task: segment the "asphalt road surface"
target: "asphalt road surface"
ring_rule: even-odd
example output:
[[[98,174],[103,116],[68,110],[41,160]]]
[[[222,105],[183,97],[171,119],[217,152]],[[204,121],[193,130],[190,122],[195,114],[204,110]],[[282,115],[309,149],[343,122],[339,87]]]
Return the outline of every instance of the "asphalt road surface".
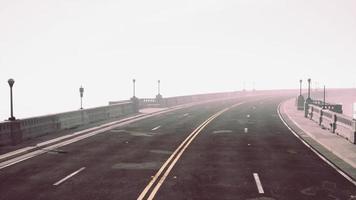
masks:
[[[294,199],[298,200],[309,199],[352,199],[356,192],[356,187],[348,181],[316,155],[294,136],[281,121],[277,113],[278,104],[287,97],[245,98],[196,106],[153,117],[105,132],[5,168],[0,170],[0,200],[38,200],[62,200],[71,199],[75,200],[150,199],[173,200],[196,199],[212,200],[227,199]]]

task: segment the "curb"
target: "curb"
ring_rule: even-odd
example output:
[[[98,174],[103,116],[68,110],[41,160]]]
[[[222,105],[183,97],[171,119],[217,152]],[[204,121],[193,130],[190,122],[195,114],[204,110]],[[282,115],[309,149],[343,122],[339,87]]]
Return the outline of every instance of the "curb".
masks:
[[[277,112],[281,120],[286,127],[306,146],[320,158],[336,171],[350,182],[355,186],[356,186],[356,177],[354,177],[349,173],[337,165],[332,162],[332,161],[309,142],[302,137],[296,130],[292,128],[290,124],[286,122],[288,121],[285,119],[290,117],[286,116],[282,116],[287,114],[283,113],[282,115],[281,109],[281,105],[285,105],[283,104],[287,101],[283,101],[278,105]],[[338,158],[340,159],[348,165],[350,165],[345,161],[343,160],[328,149],[321,144],[317,142],[314,138],[311,137],[315,142],[321,145],[321,147],[332,153]],[[300,131],[304,133],[306,135],[308,135],[304,130],[300,129]]]

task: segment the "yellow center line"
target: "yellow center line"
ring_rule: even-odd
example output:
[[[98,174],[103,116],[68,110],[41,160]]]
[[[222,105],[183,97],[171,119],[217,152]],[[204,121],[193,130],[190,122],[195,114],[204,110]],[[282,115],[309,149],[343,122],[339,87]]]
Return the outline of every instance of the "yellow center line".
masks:
[[[199,133],[212,121],[219,116],[228,110],[239,105],[243,104],[245,102],[240,102],[222,110],[218,112],[210,117],[196,128],[179,146],[168,159],[155,175],[149,183],[145,188],[137,199],[137,200],[141,200],[145,197],[156,181],[163,172],[165,170],[164,174],[161,177],[159,181],[158,181],[147,199],[152,200],[170,172],[185,150]],[[169,165],[168,168],[167,167],[166,169],[167,165]]]

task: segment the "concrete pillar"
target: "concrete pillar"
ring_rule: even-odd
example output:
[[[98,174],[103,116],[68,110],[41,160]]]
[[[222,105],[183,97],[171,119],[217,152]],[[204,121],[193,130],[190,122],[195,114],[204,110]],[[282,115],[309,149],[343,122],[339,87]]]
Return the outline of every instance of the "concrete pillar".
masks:
[[[133,110],[134,112],[138,112],[140,107],[139,100],[138,98],[134,96],[134,97],[131,98],[132,106],[133,106]]]

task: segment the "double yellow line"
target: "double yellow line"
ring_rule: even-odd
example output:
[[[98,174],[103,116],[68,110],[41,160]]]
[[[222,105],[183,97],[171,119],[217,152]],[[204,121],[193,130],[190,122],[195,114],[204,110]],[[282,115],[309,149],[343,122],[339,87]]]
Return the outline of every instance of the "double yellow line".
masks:
[[[209,123],[222,114],[228,110],[232,108],[240,105],[244,103],[245,102],[240,102],[222,110],[214,114],[201,124],[191,133],[189,135],[179,146],[162,166],[149,183],[141,193],[137,199],[138,200],[142,200],[147,196],[146,200],[152,200],[155,196],[161,186],[178,160],[186,149],[194,139]]]

